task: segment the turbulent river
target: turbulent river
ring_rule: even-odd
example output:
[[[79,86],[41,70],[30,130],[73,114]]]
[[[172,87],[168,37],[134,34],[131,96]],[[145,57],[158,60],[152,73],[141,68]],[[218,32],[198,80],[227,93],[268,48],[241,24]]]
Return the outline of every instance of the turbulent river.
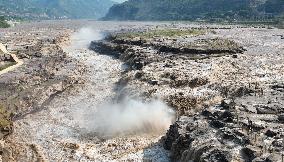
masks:
[[[44,160],[51,161],[169,161],[168,156],[168,152],[163,149],[158,142],[161,137],[162,133],[146,133],[118,136],[114,136],[114,133],[118,133],[118,128],[123,131],[130,131],[123,129],[125,125],[130,128],[138,126],[128,123],[133,123],[130,117],[123,121],[115,121],[122,116],[124,117],[128,114],[120,114],[114,109],[122,107],[131,107],[131,104],[137,104],[144,109],[145,105],[136,100],[130,100],[130,106],[123,103],[119,105],[110,104],[115,94],[114,88],[116,83],[119,79],[122,68],[122,64],[119,60],[105,55],[101,55],[88,49],[88,45],[91,40],[102,38],[98,31],[93,31],[90,34],[90,29],[83,29],[73,35],[71,45],[65,48],[68,55],[83,62],[87,67],[88,72],[82,76],[86,81],[86,83],[67,91],[55,97],[51,102],[44,110],[28,115],[14,123],[15,127],[14,132],[10,138],[26,147],[27,152],[31,152],[30,156],[23,157],[22,161]],[[165,105],[159,101],[155,101],[145,106],[152,107],[162,106],[161,112],[166,111]],[[97,134],[112,133],[111,138],[103,138]],[[98,115],[93,111],[97,108],[103,108],[107,111],[101,111]],[[101,123],[104,123],[104,130],[100,129]],[[37,152],[36,158],[32,152]],[[147,120],[142,117],[141,120]],[[102,120],[97,118],[105,118]],[[143,111],[138,114],[144,113]]]

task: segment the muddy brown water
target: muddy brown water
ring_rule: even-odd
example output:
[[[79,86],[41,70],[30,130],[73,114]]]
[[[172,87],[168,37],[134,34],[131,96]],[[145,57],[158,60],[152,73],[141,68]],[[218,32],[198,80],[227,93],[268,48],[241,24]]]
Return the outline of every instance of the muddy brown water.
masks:
[[[15,146],[14,149],[22,150],[22,153],[18,154],[17,161],[33,161],[41,159],[51,161],[141,161],[146,160],[165,161],[169,161],[168,156],[168,152],[163,149],[158,142],[162,134],[148,134],[125,136],[111,138],[106,140],[102,140],[93,133],[90,126],[85,127],[87,121],[92,121],[90,114],[96,106],[106,102],[111,101],[115,93],[114,89],[115,83],[119,80],[121,71],[122,64],[120,61],[109,56],[101,55],[88,49],[87,43],[89,40],[83,40],[77,37],[73,41],[70,46],[65,48],[66,52],[71,56],[84,62],[89,68],[89,72],[83,76],[87,81],[85,84],[78,87],[53,96],[52,100],[38,111],[34,111],[18,119],[14,123],[14,132],[9,138]],[[100,35],[93,34],[95,37]],[[88,118],[91,120],[86,120]]]

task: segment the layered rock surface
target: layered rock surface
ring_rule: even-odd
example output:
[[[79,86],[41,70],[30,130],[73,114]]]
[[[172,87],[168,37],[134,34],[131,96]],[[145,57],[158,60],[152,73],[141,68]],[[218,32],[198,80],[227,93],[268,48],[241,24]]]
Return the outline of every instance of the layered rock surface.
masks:
[[[162,140],[165,149],[171,150],[172,161],[280,161],[283,153],[283,93],[282,88],[283,76],[283,40],[277,36],[282,30],[276,29],[240,28],[236,26],[231,28],[214,29],[210,26],[204,26],[197,32],[183,32],[191,30],[197,30],[193,27],[167,28],[176,34],[165,34],[165,29],[152,28],[145,30],[118,33],[112,34],[104,40],[93,42],[90,48],[104,54],[113,55],[125,62],[125,71],[122,75],[117,89],[121,94],[130,93],[135,96],[139,95],[146,99],[155,97],[163,99],[177,111],[177,120],[170,128],[168,132]]]

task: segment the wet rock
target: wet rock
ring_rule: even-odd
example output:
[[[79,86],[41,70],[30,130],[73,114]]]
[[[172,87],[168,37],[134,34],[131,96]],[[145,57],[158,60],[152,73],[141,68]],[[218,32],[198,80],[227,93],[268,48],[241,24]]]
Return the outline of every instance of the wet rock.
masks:
[[[120,46],[116,44],[110,42],[102,41],[94,41],[92,42],[91,43],[91,44],[89,48],[93,50],[102,54],[111,55],[117,57],[117,58],[120,57],[122,51],[123,53],[127,48],[127,46]]]
[[[233,109],[235,105],[234,101],[230,99],[225,99],[227,100],[223,100],[221,103],[221,107],[223,107],[225,109]]]
[[[221,121],[217,120],[213,120],[210,122],[210,126],[216,128],[223,128],[225,125],[225,123]]]
[[[201,161],[208,162],[228,162],[232,161],[232,156],[229,151],[222,150],[217,148],[213,149],[209,152],[204,155],[202,155],[201,160]]]
[[[275,107],[270,106],[266,105],[255,105],[256,109],[258,114],[276,114],[277,112],[277,108]]]
[[[284,114],[279,114],[278,117],[278,121],[282,123],[284,123]]]
[[[277,139],[273,141],[272,144],[275,148],[276,147],[280,148],[281,151],[283,147],[284,149],[284,145],[282,144],[284,144],[284,140],[282,139]]]
[[[277,132],[273,130],[270,129],[266,131],[265,134],[266,136],[271,137],[275,137],[277,134]]]
[[[251,105],[242,105],[242,106],[245,110],[246,112],[253,113],[257,113],[257,108],[256,110],[255,106]]]
[[[233,58],[238,58],[238,55],[234,54],[236,55],[232,55]]]
[[[242,144],[240,145],[247,144],[248,144],[249,141],[245,135],[241,134],[238,132],[234,130],[232,130],[226,127],[225,127],[223,128],[222,128],[217,132],[218,140],[222,142],[222,143],[226,142],[224,143],[232,143],[232,142],[236,144],[234,145]]]
[[[192,141],[194,141],[194,139],[189,136],[191,135],[187,134],[183,134],[181,135],[172,143],[171,150],[171,158],[174,160],[179,160],[179,159],[187,148],[189,147]]]
[[[279,159],[280,159],[279,155],[278,157],[274,155],[273,157],[273,155],[269,155],[269,156],[265,158],[265,162],[273,162],[278,160]],[[281,156],[282,156],[282,155],[281,154]],[[281,158],[282,160],[282,157]]]
[[[216,123],[213,123],[217,121],[213,121],[209,124],[206,124],[206,120],[201,122],[202,118],[190,117],[192,118],[186,117],[182,117],[179,121],[172,125],[164,138],[164,148],[171,150],[172,156],[173,161],[187,161],[191,160],[198,161],[230,161],[231,155],[224,150],[214,147],[220,143],[216,140],[210,140],[209,137],[213,130],[207,127],[209,126],[215,125],[217,129]],[[204,142],[208,140],[208,142]]]
[[[175,53],[178,54],[176,53],[181,53],[181,50],[178,48],[171,47],[167,46],[163,45],[165,46],[162,46],[158,48],[159,52]]]
[[[170,126],[169,130],[166,135],[166,137],[164,141],[164,145],[165,149],[170,150],[171,150],[173,144],[178,137],[186,132],[187,132],[186,125],[190,119],[185,117],[181,117],[179,121]]]
[[[276,84],[271,87],[272,89],[280,91],[279,90],[281,91],[283,88],[284,90],[284,83],[278,83],[280,84]]]
[[[159,81],[157,80],[151,80],[150,79],[149,84],[154,85],[158,85]]]
[[[0,54],[0,61],[12,61],[12,58],[10,54]]]
[[[260,150],[250,145],[247,146],[241,150],[242,155],[246,161],[252,161],[260,155]]]
[[[213,113],[210,111],[206,109],[202,111],[201,114],[202,115],[207,117],[208,118],[213,116]]]
[[[42,57],[42,53],[38,52],[37,52],[33,55],[36,57]]]
[[[203,144],[201,144],[198,146],[192,148],[186,152],[184,152],[183,156],[184,158],[186,154],[186,159],[184,160],[180,160],[183,161],[191,161],[189,160],[197,161],[201,161],[202,155],[211,150],[212,148],[212,146],[202,143]],[[183,157],[182,159],[184,159]]]
[[[252,93],[256,93],[256,90],[251,88],[251,87],[242,86],[240,87],[239,87],[233,91],[231,95],[235,97],[240,97],[248,95],[251,95]]]

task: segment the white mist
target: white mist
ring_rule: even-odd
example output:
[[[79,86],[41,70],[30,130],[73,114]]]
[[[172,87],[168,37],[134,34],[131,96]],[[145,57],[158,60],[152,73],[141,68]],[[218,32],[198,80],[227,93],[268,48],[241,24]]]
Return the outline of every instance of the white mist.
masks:
[[[135,99],[126,98],[118,103],[107,103],[81,114],[79,127],[83,128],[89,132],[87,133],[94,133],[97,135],[105,137],[120,136],[139,134],[147,133],[148,134],[164,133],[174,121],[175,115],[174,111],[163,102],[159,100],[155,100],[148,102],[142,102],[141,100]],[[78,112],[77,115],[78,118]]]

